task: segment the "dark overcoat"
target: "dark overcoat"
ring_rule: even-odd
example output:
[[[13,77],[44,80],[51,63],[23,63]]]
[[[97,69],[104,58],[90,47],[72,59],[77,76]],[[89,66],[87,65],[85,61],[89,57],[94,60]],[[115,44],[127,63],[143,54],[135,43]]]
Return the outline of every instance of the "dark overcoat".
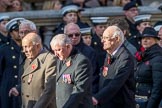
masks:
[[[11,40],[9,45],[5,44],[2,47],[1,45],[0,52],[0,57],[1,55],[0,63],[1,67],[0,65],[0,76],[2,80],[1,81],[1,100],[2,108],[20,108],[18,107],[19,105],[18,100],[17,98],[12,96],[10,98],[8,94],[9,94],[9,90],[13,87],[17,86],[18,82],[18,76],[19,60],[19,56],[21,52],[19,51],[21,51],[19,46],[12,40]]]
[[[141,61],[138,65],[137,67],[137,71],[135,72],[136,86],[136,95],[145,96],[147,96],[149,100],[148,101],[147,108],[158,108],[158,106],[160,102],[162,95],[162,50],[160,46],[156,44],[144,51],[143,57]]]
[[[111,62],[106,60],[105,59],[105,63],[101,73],[99,86],[100,86],[99,92],[93,96],[98,100],[99,104],[98,106],[101,108],[135,108],[135,102],[134,97],[135,93],[135,89],[134,70],[134,65],[133,58],[129,52],[125,47],[126,46],[122,45],[111,59]]]

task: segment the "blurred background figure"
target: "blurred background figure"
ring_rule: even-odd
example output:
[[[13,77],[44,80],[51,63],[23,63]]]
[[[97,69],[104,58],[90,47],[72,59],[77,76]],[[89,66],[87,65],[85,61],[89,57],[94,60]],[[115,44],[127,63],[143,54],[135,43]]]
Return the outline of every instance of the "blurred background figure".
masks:
[[[93,26],[92,33],[92,40],[91,44],[92,48],[94,48],[96,52],[97,56],[97,68],[99,74],[99,72],[101,67],[103,66],[105,57],[106,57],[106,52],[107,51],[103,50],[103,43],[102,45],[101,40],[103,33],[107,26],[107,24],[109,17],[91,17],[90,20],[91,18],[92,26]]]
[[[9,11],[13,12],[14,11],[23,11],[22,0],[12,0],[12,2],[10,3],[12,3],[8,10]]]
[[[86,24],[88,23],[84,23],[82,22],[80,17],[82,16],[79,16],[80,8],[78,6],[74,5],[70,5],[72,4],[62,7],[61,12],[62,17],[63,15],[63,22],[58,25],[59,26],[55,28],[54,33],[55,35],[61,33],[65,33],[63,32],[64,30],[64,26],[69,23],[74,23],[78,24],[80,28],[84,28],[90,25]]]
[[[83,41],[86,45],[91,46],[92,39],[91,32],[91,27],[87,27],[89,28],[84,28],[80,29],[81,34]]]
[[[9,20],[9,16],[1,16],[0,19],[0,47],[1,45],[6,43],[7,45],[8,40],[8,36],[7,38],[8,34],[8,31],[7,31],[5,26],[6,24]]]
[[[48,1],[44,1],[42,9],[45,10],[60,10],[62,6],[62,2],[59,0],[52,0]]]
[[[119,6],[123,7],[124,6],[128,3],[132,1],[130,0],[113,0],[113,6]]]
[[[155,23],[154,28],[158,33],[158,37],[160,37],[159,44],[162,48],[162,21],[159,21]]]
[[[8,11],[8,7],[12,5],[12,0],[0,0],[0,12],[7,12]]]
[[[141,15],[138,15],[134,17],[133,17],[135,24],[135,26],[137,30],[137,34],[132,36],[131,35],[129,39],[128,39],[130,43],[134,45],[135,46],[137,50],[139,50],[141,46],[140,44],[140,40],[142,33],[146,27],[151,27],[151,14],[145,14]]]
[[[139,14],[138,5],[137,6],[136,2],[132,1],[134,2],[130,2],[125,5],[124,5],[123,9],[126,21],[128,22],[129,26],[130,36],[132,36],[136,35],[138,31],[137,30],[135,26],[135,23],[133,17],[137,16]]]

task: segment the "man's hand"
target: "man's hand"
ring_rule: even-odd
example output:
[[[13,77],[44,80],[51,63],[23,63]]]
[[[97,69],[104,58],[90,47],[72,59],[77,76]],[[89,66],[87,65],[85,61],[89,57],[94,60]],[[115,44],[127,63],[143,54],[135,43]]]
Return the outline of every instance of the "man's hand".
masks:
[[[97,105],[98,103],[97,99],[94,97],[92,97],[92,99],[93,105]]]
[[[9,93],[9,97],[12,95],[16,96],[20,95],[19,94],[18,90],[14,87],[10,89]]]

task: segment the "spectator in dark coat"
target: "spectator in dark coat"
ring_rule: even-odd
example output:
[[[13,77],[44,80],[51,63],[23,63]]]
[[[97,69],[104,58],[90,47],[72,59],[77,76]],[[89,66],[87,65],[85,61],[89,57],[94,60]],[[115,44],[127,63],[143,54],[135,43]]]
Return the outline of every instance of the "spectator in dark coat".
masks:
[[[9,44],[4,44],[0,49],[0,57],[1,55],[0,64],[2,65],[0,70],[2,71],[0,72],[2,76],[1,77],[2,81],[1,82],[1,108],[20,108],[20,104],[18,98],[19,97],[9,96],[9,91],[12,87],[17,86],[18,82],[18,78],[19,60],[19,56],[21,52],[21,47],[20,49],[21,41],[21,40],[18,34],[18,19],[13,19],[6,24],[6,28],[9,33],[9,34],[11,38]]]
[[[146,27],[143,32],[142,35],[141,43],[145,50],[144,51],[141,56],[142,56],[141,60],[138,65],[137,70],[135,73],[136,85],[136,95],[141,96],[146,98],[144,99],[148,99],[148,102],[144,108],[158,108],[158,106],[160,102],[162,95],[162,67],[162,50],[160,46],[157,43],[159,39],[158,35],[157,37],[157,33],[153,28],[149,27]],[[141,105],[140,107],[142,108]]]

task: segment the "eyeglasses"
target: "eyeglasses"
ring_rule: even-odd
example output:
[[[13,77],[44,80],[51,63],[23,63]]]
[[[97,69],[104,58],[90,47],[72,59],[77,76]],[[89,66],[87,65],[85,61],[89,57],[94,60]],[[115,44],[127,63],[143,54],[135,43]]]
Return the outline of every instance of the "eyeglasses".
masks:
[[[82,34],[78,33],[74,33],[72,34],[68,34],[66,35],[70,38],[74,37],[72,36],[78,37]]]

